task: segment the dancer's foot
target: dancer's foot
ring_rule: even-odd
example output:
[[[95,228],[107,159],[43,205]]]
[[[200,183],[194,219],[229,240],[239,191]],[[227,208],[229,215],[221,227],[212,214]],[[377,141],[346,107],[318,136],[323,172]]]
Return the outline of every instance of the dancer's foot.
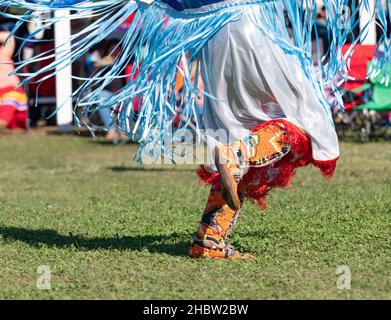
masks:
[[[239,214],[239,210],[234,210],[229,207],[223,198],[220,191],[215,190],[211,190],[205,210],[200,223],[189,250],[190,256],[196,258],[229,259],[247,259],[251,257],[251,255],[243,254],[236,250],[229,244],[227,244],[227,238],[229,233],[236,224]]]
[[[189,253],[191,257],[196,258],[205,258],[214,259],[221,260],[219,259],[238,260],[247,260],[255,257],[250,254],[246,253],[242,253],[235,249],[230,245],[225,245],[222,247],[218,245],[213,245],[207,244],[203,241],[194,240],[190,248]]]

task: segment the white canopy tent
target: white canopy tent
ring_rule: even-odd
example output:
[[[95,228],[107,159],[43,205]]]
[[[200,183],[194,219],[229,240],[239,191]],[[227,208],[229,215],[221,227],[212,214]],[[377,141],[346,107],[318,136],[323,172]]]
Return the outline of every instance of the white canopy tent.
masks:
[[[377,37],[376,32],[376,23],[374,17],[373,19],[376,7],[375,9],[375,0],[370,0],[369,2],[369,6],[361,9],[360,12],[360,27],[361,29],[366,25],[369,23],[368,28],[368,32],[364,34],[363,35],[361,41],[362,44],[368,45],[372,45],[376,44]]]
[[[58,130],[61,132],[66,132],[72,130],[73,114],[73,106],[71,97],[72,93],[72,67],[69,59],[57,67],[56,82],[56,100],[57,114],[56,114]],[[70,52],[71,48],[71,43],[70,39],[71,33],[71,25],[70,20],[64,19],[55,24],[55,37],[56,57],[60,57]],[[69,11],[65,10],[56,11],[56,17],[65,16],[69,15]]]

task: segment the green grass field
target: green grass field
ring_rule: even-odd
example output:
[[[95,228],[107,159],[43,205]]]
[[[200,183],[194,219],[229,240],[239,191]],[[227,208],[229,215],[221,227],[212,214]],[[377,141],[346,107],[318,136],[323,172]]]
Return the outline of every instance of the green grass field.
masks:
[[[0,298],[5,299],[290,299],[391,299],[391,144],[386,142],[362,144],[342,143],[342,156],[334,180],[328,184],[315,168],[304,168],[298,171],[295,181],[288,190],[276,190],[267,198],[268,210],[262,211],[254,204],[246,202],[237,228],[232,235],[234,245],[255,255],[256,259],[249,261],[223,261],[195,260],[187,257],[187,248],[200,217],[209,189],[199,185],[195,172],[196,166],[150,166],[142,168],[130,160],[136,149],[136,145],[112,146],[100,140],[70,135],[62,136],[31,132],[27,135],[0,137]],[[40,264],[49,266],[52,272],[52,288],[48,290],[37,290],[37,268]],[[351,290],[337,289],[337,266],[347,265],[351,271]]]

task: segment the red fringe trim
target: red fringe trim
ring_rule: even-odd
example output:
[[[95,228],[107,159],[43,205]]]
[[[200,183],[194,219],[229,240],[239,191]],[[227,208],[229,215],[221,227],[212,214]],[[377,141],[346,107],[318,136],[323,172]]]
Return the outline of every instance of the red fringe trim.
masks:
[[[312,164],[320,169],[323,176],[327,178],[331,178],[333,175],[336,169],[336,165],[339,158],[338,156],[337,158],[336,158],[332,160],[327,160],[323,161],[319,160],[312,160]]]
[[[272,120],[255,127],[252,131],[255,132],[261,128],[269,125],[274,122],[283,122],[287,130],[288,139],[291,146],[291,152],[279,161],[271,165],[258,168],[252,167],[249,171],[243,178],[239,185],[239,189],[244,193],[245,197],[257,201],[263,208],[267,208],[264,199],[272,189],[280,187],[287,187],[292,182],[295,172],[298,167],[306,166],[312,164],[319,168],[324,176],[330,178],[333,174],[335,170],[338,158],[333,160],[323,161],[313,160],[310,139],[302,130],[288,121],[284,120]],[[219,174],[215,172],[210,172],[206,170],[204,166],[201,166],[197,173],[202,183],[208,184],[212,185],[216,189],[220,188],[220,183]]]
[[[220,184],[219,173],[215,172],[211,172],[207,170],[206,169],[204,165],[201,165],[198,171],[197,170],[197,174],[203,184],[208,184],[217,187],[218,184]]]

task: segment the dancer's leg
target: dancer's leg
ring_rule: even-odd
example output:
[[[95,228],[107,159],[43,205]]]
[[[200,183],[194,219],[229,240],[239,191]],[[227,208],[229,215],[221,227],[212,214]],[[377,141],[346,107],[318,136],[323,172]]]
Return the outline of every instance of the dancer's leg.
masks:
[[[291,150],[288,140],[287,132],[283,122],[274,121],[258,130],[241,141],[237,141],[229,145],[224,145],[216,147],[215,152],[215,162],[220,175],[222,195],[225,201],[232,209],[237,210],[241,207],[238,193],[238,185],[241,179],[250,166],[261,167],[269,165],[279,160],[287,154]]]

